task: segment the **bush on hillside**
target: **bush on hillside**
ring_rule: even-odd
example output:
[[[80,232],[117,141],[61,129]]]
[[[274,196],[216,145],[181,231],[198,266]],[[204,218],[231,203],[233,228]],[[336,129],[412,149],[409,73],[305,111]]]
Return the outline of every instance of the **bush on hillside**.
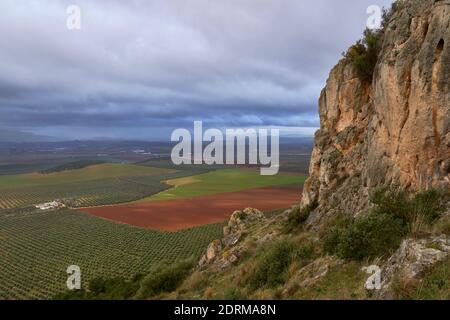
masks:
[[[311,244],[298,245],[293,240],[282,239],[272,244],[260,253],[255,264],[255,269],[251,275],[247,278],[246,283],[252,290],[263,288],[273,288],[284,283],[286,279],[288,269],[292,262],[297,261],[305,263],[311,259],[314,250]]]
[[[139,288],[139,282],[143,275],[136,275],[132,280],[127,280],[121,277],[111,278],[107,279],[107,278],[100,277],[92,279],[89,284],[89,290],[83,290],[85,289],[71,291],[67,291],[53,298],[59,300],[122,300],[131,298]]]
[[[120,277],[112,278],[103,278],[101,277],[91,280],[87,290],[84,289],[72,291],[67,291],[54,297],[55,300],[114,300],[137,299],[143,299],[152,297],[161,293],[174,291],[190,273],[194,264],[193,260],[185,260],[169,266],[159,266],[146,275],[136,275],[133,279],[129,280]]]
[[[190,273],[194,265],[194,260],[187,260],[189,261],[184,261],[165,267],[161,267],[145,276],[141,282],[140,287],[138,291],[135,296],[136,299],[143,299],[147,298],[166,292],[170,292],[176,289],[187,277]]]
[[[324,237],[323,250],[328,253],[336,255],[341,258],[349,260],[361,260],[365,258],[373,258],[390,253],[398,247],[403,239],[410,233],[414,234],[429,226],[437,220],[446,207],[447,195],[441,191],[431,190],[420,192],[411,197],[402,188],[390,186],[378,189],[371,195],[371,200],[375,206],[368,215],[353,220],[347,219],[342,219],[329,228]]]
[[[382,214],[392,214],[401,219],[407,221],[410,214],[410,207],[408,193],[403,189],[397,186],[385,186],[375,190],[371,195],[370,200],[375,206],[373,210],[377,213]]]
[[[335,227],[331,229],[324,242],[324,249],[327,253],[334,254],[343,259],[350,260],[362,260],[365,258],[373,258],[381,256],[394,250],[399,246],[402,240],[407,233],[407,229],[402,220],[391,216],[393,215],[372,213],[364,217],[359,218],[344,227]]]
[[[414,233],[433,224],[440,216],[446,207],[448,195],[443,191],[433,189],[422,191],[411,197],[400,187],[382,187],[375,191],[371,197],[371,201],[375,204],[374,212],[381,214],[390,214],[400,219],[409,226],[411,232]]]

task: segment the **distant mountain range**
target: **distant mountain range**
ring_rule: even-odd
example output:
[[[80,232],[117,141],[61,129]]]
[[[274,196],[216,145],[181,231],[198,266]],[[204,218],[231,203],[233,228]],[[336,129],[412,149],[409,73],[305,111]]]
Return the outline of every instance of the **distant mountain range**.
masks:
[[[53,137],[38,135],[33,133],[21,131],[5,129],[0,129],[0,142],[51,142],[58,141],[60,140],[54,137]]]
[[[92,142],[121,142],[125,143],[130,142],[151,142],[170,143],[170,141],[154,141],[142,139],[121,139],[105,137],[101,137],[83,140],[73,139],[59,139],[55,137],[35,134],[30,132],[0,128],[0,143],[25,143],[48,142],[79,142],[83,141]],[[292,136],[280,136],[280,144],[304,144],[313,145],[313,137],[306,137]]]

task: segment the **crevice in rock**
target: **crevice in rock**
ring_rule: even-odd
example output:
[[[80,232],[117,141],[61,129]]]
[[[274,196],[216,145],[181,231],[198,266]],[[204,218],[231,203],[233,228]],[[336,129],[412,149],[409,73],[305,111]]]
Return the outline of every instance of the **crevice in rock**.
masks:
[[[428,21],[427,23],[425,23],[423,30],[423,38],[425,39],[428,33],[429,25]]]
[[[406,81],[405,86],[405,91],[404,96],[405,94],[404,116],[405,115],[403,119],[402,120],[398,138],[398,142],[399,142],[397,147],[396,154],[398,154],[401,143],[400,139],[401,139],[403,131],[410,114],[410,107],[409,103],[411,92],[411,68],[409,68],[406,76],[405,77]]]
[[[445,40],[441,39],[438,44],[435,52],[435,56],[432,69],[432,122],[434,137],[435,147],[438,148],[440,144],[440,137],[437,122],[438,104],[437,97],[439,93],[438,83],[439,81],[439,73],[441,69],[442,61],[442,54],[444,47],[444,41]]]

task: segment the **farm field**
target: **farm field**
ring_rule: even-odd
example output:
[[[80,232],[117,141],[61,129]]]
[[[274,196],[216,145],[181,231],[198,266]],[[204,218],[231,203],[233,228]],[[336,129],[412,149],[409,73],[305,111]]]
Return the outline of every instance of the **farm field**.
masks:
[[[239,169],[222,169],[198,175],[164,181],[168,184],[174,187],[146,198],[139,200],[138,203],[150,201],[182,199],[200,196],[240,191],[248,189],[262,188],[266,187],[296,184],[300,186],[305,180],[307,176],[299,174],[288,174],[282,173],[272,176],[264,176],[260,175],[259,170],[238,168]]]
[[[261,176],[258,170],[245,168],[226,169],[203,166],[181,167],[177,170],[161,161],[158,166],[111,163],[97,164],[82,168],[44,174],[34,173],[0,176],[0,299],[48,299],[65,290],[67,277],[66,269],[71,264],[81,266],[83,285],[99,275],[108,278],[119,276],[129,278],[141,273],[146,273],[153,267],[161,263],[170,263],[193,256],[197,259],[211,241],[220,237],[224,223],[234,210],[252,206],[264,211],[270,211],[289,207],[298,201],[304,176],[299,174],[279,174],[275,176]],[[54,211],[43,211],[35,209],[32,204],[58,200],[77,210],[65,209]]]
[[[155,174],[148,174],[136,176],[124,176],[112,178],[107,178],[95,179],[106,175],[92,175],[90,180],[75,182],[69,182],[76,179],[70,179],[64,183],[53,184],[18,188],[0,189],[0,209],[18,208],[48,201],[58,200],[73,208],[80,207],[96,206],[108,204],[114,204],[134,201],[159,192],[169,188],[170,186],[160,181],[174,178],[187,176],[198,173],[185,170],[179,171],[149,168]],[[51,175],[57,176],[61,175],[66,176],[70,171]],[[121,171],[125,173],[134,173],[134,169]],[[111,173],[117,174],[120,171],[117,169]],[[72,171],[86,171],[84,169]],[[160,174],[161,171],[166,173]]]
[[[0,163],[0,175],[12,175],[36,172],[49,169],[57,165],[61,165],[61,161],[55,160],[49,160],[42,162],[26,163],[18,164],[4,163]]]
[[[135,200],[158,192],[168,188],[169,186],[160,182],[160,176],[148,177],[144,183],[140,176],[135,179],[139,181],[134,181],[133,177],[123,178],[114,178],[56,185],[52,185],[44,187],[30,187],[26,188],[2,190],[0,200],[0,209],[5,209],[18,208],[49,201],[58,200],[73,208],[77,207],[94,206],[105,204],[121,203]]]
[[[0,211],[0,299],[47,299],[66,289],[67,271],[68,265],[78,265],[81,269],[82,281],[85,285],[90,279],[98,276],[111,277],[119,276],[130,278],[140,273],[145,273],[152,267],[160,263],[169,263],[192,256],[198,257],[204,250],[208,243],[221,235],[223,224],[208,225],[176,232],[163,232],[147,230],[110,222],[84,213],[67,210],[45,212],[15,209]]]
[[[188,199],[184,198],[176,199],[169,201],[150,201],[143,203],[80,209],[93,215],[114,221],[128,224],[140,227],[168,231],[175,231],[196,226],[221,222],[229,218],[233,211],[247,207],[254,207],[263,211],[272,211],[278,209],[288,208],[299,201],[301,191],[299,186],[271,187],[245,190],[241,191],[194,197]]]
[[[129,176],[151,175],[169,173],[175,172],[175,170],[160,168],[156,168],[127,164],[106,163],[106,164],[93,165],[82,169],[45,174],[41,173],[31,173],[15,175],[8,175],[0,176],[0,190],[15,188],[21,188],[39,186],[45,186],[79,182],[102,179]]]

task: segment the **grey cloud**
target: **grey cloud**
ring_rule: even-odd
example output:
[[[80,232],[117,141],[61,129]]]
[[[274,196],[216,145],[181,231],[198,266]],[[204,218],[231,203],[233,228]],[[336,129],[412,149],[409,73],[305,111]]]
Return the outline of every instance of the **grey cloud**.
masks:
[[[392,0],[350,0],[344,1],[322,0],[233,0],[213,1],[207,0],[109,1],[91,0],[59,1],[3,0],[0,4],[2,15],[0,23],[0,127],[27,129],[33,132],[59,134],[77,139],[79,131],[70,128],[85,128],[84,135],[103,136],[110,134],[116,126],[122,134],[131,136],[145,130],[149,136],[167,135],[171,128],[189,125],[194,120],[202,120],[216,126],[263,125],[318,127],[318,121],[316,101],[330,69],[348,46],[361,36],[367,18],[366,9],[371,3],[387,7]],[[79,32],[66,29],[66,6],[76,3],[81,8],[82,28]]]

